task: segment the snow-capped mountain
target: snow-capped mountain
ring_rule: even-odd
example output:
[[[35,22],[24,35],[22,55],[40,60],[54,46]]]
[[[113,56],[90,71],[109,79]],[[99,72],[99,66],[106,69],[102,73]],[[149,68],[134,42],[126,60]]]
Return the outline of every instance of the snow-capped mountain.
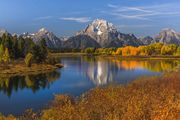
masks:
[[[100,19],[96,19],[83,30],[77,33],[77,35],[87,35],[89,36],[98,42],[101,46],[102,47],[119,47],[127,45],[138,46],[142,44],[142,42],[137,39],[133,34],[124,34],[119,32],[115,26],[111,23],[106,21],[107,20]]]
[[[36,33],[31,34],[29,33],[24,33],[20,36],[31,38],[32,38],[35,43],[38,43],[40,40],[45,39],[46,43],[49,48],[60,48],[62,44],[61,40],[59,40],[61,39],[57,37],[54,35],[55,34],[51,32],[44,28],[42,28]]]
[[[27,33],[29,32],[23,32],[25,33],[18,35],[24,38],[31,38],[36,34]]]
[[[59,36],[60,40],[65,41],[67,41],[70,37],[65,36],[61,36],[60,38]]]
[[[4,36],[2,35],[5,34],[9,34],[6,30],[2,29],[0,29],[0,37]]]
[[[115,35],[117,32],[117,30],[113,24],[106,21],[106,20],[101,19],[97,19],[95,20],[84,29],[86,30],[83,30],[77,33],[77,35],[81,34],[90,36],[91,37],[99,43],[102,47],[106,47],[113,39],[115,39],[116,36]]]
[[[155,35],[155,42],[160,42],[166,44],[173,44],[180,45],[180,33],[179,33],[172,29],[166,28],[167,29],[163,29],[156,37]]]
[[[51,48],[60,48],[62,43],[61,42],[60,38],[59,38],[54,35],[55,34],[49,31],[44,28],[40,29],[37,33],[34,34],[32,38],[33,38],[33,40],[35,43],[39,41],[41,39],[45,39],[46,41],[47,46]]]

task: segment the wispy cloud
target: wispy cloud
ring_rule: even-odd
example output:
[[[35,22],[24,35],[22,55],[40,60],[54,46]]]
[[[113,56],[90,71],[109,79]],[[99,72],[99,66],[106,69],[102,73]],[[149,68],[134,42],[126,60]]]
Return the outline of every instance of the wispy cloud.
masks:
[[[121,8],[117,7],[113,7],[117,9],[114,10],[117,12],[130,12],[134,11],[139,12],[146,12],[144,13],[148,12],[146,13],[152,12],[154,11],[144,9],[140,7],[119,7]]]
[[[118,6],[112,4],[108,4],[108,7],[113,8],[118,8]]]
[[[152,27],[156,27],[153,25],[148,25],[144,24],[134,25],[129,25],[121,24],[123,25],[118,25],[119,30],[120,29],[123,28],[143,28]]]
[[[107,5],[110,10],[106,11],[102,11],[102,13],[104,13],[115,16],[122,19],[130,19],[147,20],[151,20],[152,18],[159,17],[170,17],[179,15],[180,16],[180,9],[179,7],[180,3],[172,3],[170,4],[162,4],[158,5],[144,6],[121,6],[110,4]]]
[[[41,20],[45,20],[53,18],[53,16],[44,16],[42,17],[38,17],[34,19],[36,21]]]
[[[58,19],[60,19],[60,20],[73,21],[81,23],[85,23],[90,21],[92,20],[88,17],[63,17]]]

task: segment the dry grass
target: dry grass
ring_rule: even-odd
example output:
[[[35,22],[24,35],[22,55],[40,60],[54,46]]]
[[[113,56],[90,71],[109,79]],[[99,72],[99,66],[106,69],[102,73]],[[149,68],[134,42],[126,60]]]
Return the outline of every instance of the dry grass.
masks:
[[[152,78],[144,78],[132,83],[127,86],[110,86],[106,88],[97,88],[91,91],[84,95],[77,101],[67,96],[63,96],[59,95],[55,97],[55,99],[52,104],[48,109],[42,111],[41,119],[44,120],[52,119],[53,120],[94,120],[120,120],[118,119],[129,120],[151,119],[154,120],[173,120],[180,119],[180,74],[177,72],[173,73],[169,73],[161,78],[150,77]]]
[[[27,120],[31,119],[50,120],[121,120],[119,119],[126,120],[176,120],[180,119],[180,72],[174,72],[172,73],[168,73],[161,77],[156,77],[142,78],[126,86],[112,86],[100,88],[96,88],[81,96],[78,100],[68,96],[59,95],[55,96],[55,99],[49,107],[49,108],[42,110],[41,114],[38,117],[36,113],[29,112],[17,119]],[[8,120],[14,120],[11,115]]]
[[[31,67],[27,67],[25,64],[19,63],[15,63],[17,64],[10,64],[5,67],[0,67],[0,76],[15,76],[20,75],[33,74],[44,73],[56,70],[58,67],[52,65],[46,64],[32,64],[32,66]]]

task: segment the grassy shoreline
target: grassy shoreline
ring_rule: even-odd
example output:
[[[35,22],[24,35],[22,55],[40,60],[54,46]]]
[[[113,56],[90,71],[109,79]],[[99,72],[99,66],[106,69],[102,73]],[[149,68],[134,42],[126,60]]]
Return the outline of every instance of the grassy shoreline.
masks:
[[[97,54],[93,54],[79,53],[54,53],[50,54],[53,56],[66,57],[70,57],[75,56],[73,57],[80,56],[91,56],[89,57],[93,56],[104,57],[109,57],[121,59],[174,59],[178,60],[176,59],[180,60],[180,56],[125,56],[113,55],[109,55]]]
[[[31,75],[36,74],[45,73],[49,72],[54,71],[59,68],[63,67],[63,65],[61,64],[52,65],[48,64],[32,64],[32,66],[31,67],[27,67],[24,63],[20,62],[15,62],[17,63],[12,63],[7,65],[3,68],[2,66],[0,69],[0,75],[1,77],[6,76],[16,76],[18,75],[23,76],[29,74],[33,74]]]

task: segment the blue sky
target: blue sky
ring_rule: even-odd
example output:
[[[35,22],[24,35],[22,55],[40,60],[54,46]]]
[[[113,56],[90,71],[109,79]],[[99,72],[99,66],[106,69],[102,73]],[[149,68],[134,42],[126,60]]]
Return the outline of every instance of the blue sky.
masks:
[[[166,28],[172,28],[180,32],[180,0],[0,0],[0,27],[7,30],[12,33],[35,32],[40,28],[44,27],[53,32],[58,36],[69,36],[74,34],[78,31],[85,28],[92,20],[99,18],[105,19],[117,26],[120,31],[126,33],[133,33],[138,36],[154,35],[158,33],[161,29]]]

